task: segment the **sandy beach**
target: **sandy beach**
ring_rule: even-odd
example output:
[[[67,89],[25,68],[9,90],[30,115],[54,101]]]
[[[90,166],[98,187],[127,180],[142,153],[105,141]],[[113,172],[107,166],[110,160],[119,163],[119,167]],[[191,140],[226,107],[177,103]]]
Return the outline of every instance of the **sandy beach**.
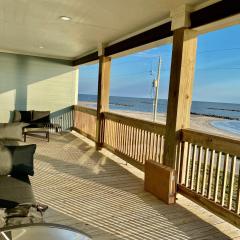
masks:
[[[224,121],[224,119],[223,119],[212,117],[197,115],[191,115],[191,117],[190,128],[198,130],[203,131],[208,133],[225,135],[226,136],[235,138],[240,139],[240,135],[239,134],[235,134],[215,127],[210,123],[213,121]],[[143,119],[148,121],[152,121],[153,117],[153,114],[149,112],[139,112],[135,111],[119,110],[112,110],[110,111],[118,114],[135,118],[139,119]],[[165,124],[166,122],[166,113],[158,113],[157,116],[157,122]],[[79,105],[96,109],[96,103],[90,102],[85,102],[81,101],[80,103],[79,101]]]

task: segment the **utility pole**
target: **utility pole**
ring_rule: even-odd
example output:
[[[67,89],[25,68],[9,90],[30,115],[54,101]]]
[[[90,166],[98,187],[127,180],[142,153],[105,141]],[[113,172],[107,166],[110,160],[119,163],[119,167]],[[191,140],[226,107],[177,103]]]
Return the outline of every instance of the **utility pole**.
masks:
[[[158,68],[157,79],[156,78],[153,82],[153,86],[155,91],[155,95],[153,103],[153,120],[155,123],[157,115],[158,103],[158,93],[160,78],[160,73],[162,61],[161,56],[159,58]]]

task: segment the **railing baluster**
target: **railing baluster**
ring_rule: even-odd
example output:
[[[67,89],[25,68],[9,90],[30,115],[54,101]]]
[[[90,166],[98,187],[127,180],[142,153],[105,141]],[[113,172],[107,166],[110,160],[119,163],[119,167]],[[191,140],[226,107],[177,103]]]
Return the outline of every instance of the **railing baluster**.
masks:
[[[121,138],[121,151],[123,154],[124,150],[124,137],[125,139],[123,131],[124,126],[121,122],[120,124],[120,128]]]
[[[124,127],[124,126],[121,122],[120,124],[120,128],[121,136],[121,152],[124,153],[124,137],[125,139],[124,134],[124,129],[123,131]]]
[[[136,147],[136,135],[137,129],[133,127],[133,132],[132,147],[132,153],[131,157],[134,159],[135,159]]]
[[[179,184],[180,178],[181,161],[181,152],[183,147],[183,143],[181,141],[178,145],[177,150],[177,161],[176,165],[177,177],[177,184]]]
[[[236,161],[236,157],[235,155],[232,159],[231,164],[230,179],[230,187],[229,191],[228,204],[228,209],[231,210],[232,208],[232,203],[233,193],[234,183],[235,173]]]
[[[140,143],[140,161],[143,163],[145,159],[146,155],[146,152],[144,151],[147,151],[145,141],[147,132],[145,130],[141,130]]]
[[[134,132],[134,128],[132,125],[130,128],[130,140],[129,144],[130,144],[129,151],[129,155],[132,159],[133,157],[133,144],[134,134],[133,136]]]
[[[156,138],[155,133],[151,133],[152,135],[152,141],[150,146],[151,150],[151,160],[154,161],[155,159],[154,160],[155,152],[155,146]]]
[[[189,185],[189,175],[190,167],[191,155],[192,145],[193,144],[189,143],[188,150],[187,160],[186,169],[186,187],[190,186]]]
[[[161,138],[160,147],[160,163],[163,163],[163,159],[164,145],[164,137],[163,136],[159,137]]]
[[[105,120],[105,128],[104,132],[105,130],[103,142],[104,144],[106,141],[107,145],[111,140],[110,141],[111,137],[111,129],[109,123],[109,121]]]
[[[208,199],[211,199],[212,187],[213,171],[214,162],[215,156],[215,150],[212,150],[210,162],[210,168],[208,182]]]
[[[191,175],[191,182],[190,189],[192,190],[194,187],[194,181],[195,173],[194,175],[195,171],[196,156],[197,149],[197,145],[194,145],[193,152],[192,162]]]
[[[204,164],[203,174],[202,187],[202,196],[205,196],[206,178],[207,171],[208,157],[209,149],[207,148],[205,149]]]
[[[109,122],[106,118],[105,121],[105,135],[104,133],[106,140],[105,139],[104,141],[105,144],[105,140],[106,141],[108,145],[109,144],[111,143],[112,145],[112,129],[110,121]]]
[[[115,146],[115,135],[114,126],[114,122],[113,122],[109,120],[108,121],[111,127],[111,135],[112,135],[111,139],[111,143],[108,144],[113,146],[114,148]]]
[[[111,122],[113,126],[113,145],[112,145],[116,150],[117,146],[116,144],[117,138],[116,123],[116,122],[110,120],[108,121],[112,121]]]
[[[238,169],[239,167],[238,174],[238,183],[237,190],[236,205],[236,211],[235,211],[238,215],[240,212],[240,170],[239,161],[240,161],[238,158]]]
[[[144,135],[145,137],[145,131],[143,130],[141,130],[140,139],[140,160],[142,164],[144,161],[144,146],[145,140]]]
[[[112,129],[112,145],[115,149],[116,144],[115,146],[116,135],[115,137],[116,134],[115,129],[115,122],[114,122],[110,120],[107,120],[110,122]]]
[[[159,162],[158,155],[159,150],[158,152],[159,149],[159,136],[160,135],[156,134],[156,138],[155,151],[155,161],[158,162]]]
[[[129,142],[128,151],[128,155],[131,156],[131,154],[132,150],[131,152],[132,146],[132,126],[129,126]]]
[[[152,140],[150,145],[151,153],[151,160],[154,161],[155,151],[155,133],[151,133],[152,135]]]
[[[221,201],[221,205],[224,206],[225,204],[225,194],[226,188],[227,176],[228,168],[229,154],[227,154],[225,155],[224,164],[223,179],[222,188]]]
[[[146,142],[147,135],[147,131],[143,130],[142,129],[141,140],[141,162],[144,163],[146,158],[146,153],[145,151],[147,151]],[[145,147],[145,150],[144,149]]]
[[[158,155],[159,163],[162,163],[163,162],[161,157],[162,153],[162,138],[163,137],[159,136],[159,142],[158,151]]]
[[[217,164],[216,172],[215,181],[215,185],[214,198],[214,202],[217,202],[218,200],[218,196],[219,182],[220,172],[221,162],[222,156],[222,152],[220,152],[218,153]]]
[[[121,128],[121,124],[122,123],[118,122],[118,129],[119,141],[119,145],[118,149],[121,153],[122,144],[121,146],[122,135]]]
[[[188,142],[183,142],[182,145],[181,152],[180,169],[180,174],[181,172],[180,179],[180,184],[186,185],[186,179],[187,163],[188,149],[189,145]]]
[[[145,153],[145,160],[149,160],[149,147],[148,149],[149,143],[148,145],[149,141],[149,133],[147,130],[146,132],[145,147],[146,148]]]
[[[110,121],[106,119],[105,121],[107,126],[107,129],[105,129],[105,135],[107,132],[107,144],[112,145],[113,143],[113,136],[112,129],[112,125]]]
[[[127,154],[127,148],[128,136],[127,129],[128,131],[127,125],[123,124],[124,128],[123,132],[124,138],[124,154],[128,155]]]
[[[199,149],[198,160],[198,166],[197,170],[196,185],[196,190],[197,194],[199,192],[200,180],[201,171],[202,159],[202,151],[203,147],[201,145]]]
[[[158,138],[158,134],[155,134],[155,138],[154,147],[154,156],[153,157],[154,161],[158,162],[157,161],[157,152]]]
[[[126,154],[127,152],[127,142],[128,138],[127,131],[127,125],[123,124],[123,153]]]
[[[149,146],[150,146],[151,136],[151,132],[147,131],[147,135],[146,148],[147,148],[146,155],[146,160],[152,160],[150,158],[150,154],[151,150]]]
[[[130,138],[129,131],[129,127],[130,126],[126,125],[126,155],[130,156],[129,155],[129,148]]]
[[[120,123],[116,122],[116,146],[118,151],[120,146],[119,142],[120,138],[119,128],[119,124]]]
[[[141,134],[142,130],[140,128],[138,131],[138,145],[137,143],[138,148],[137,153],[138,151],[137,160],[140,161],[141,161]]]
[[[149,147],[149,159],[153,160],[152,156],[153,152],[153,148],[154,150],[153,145],[154,147],[153,142],[154,138],[152,132],[149,132],[150,136]]]
[[[132,126],[129,126],[128,129],[128,134],[129,138],[128,145],[128,154],[127,152],[128,156],[132,157],[131,156],[132,141]]]
[[[145,156],[145,160],[150,160],[149,156],[149,152],[150,152],[149,146],[150,132],[148,131],[146,131],[146,138],[145,145],[146,149],[145,154],[146,152]]]
[[[134,156],[135,160],[138,160],[138,133],[139,129],[135,129],[136,132],[135,137],[135,158]]]

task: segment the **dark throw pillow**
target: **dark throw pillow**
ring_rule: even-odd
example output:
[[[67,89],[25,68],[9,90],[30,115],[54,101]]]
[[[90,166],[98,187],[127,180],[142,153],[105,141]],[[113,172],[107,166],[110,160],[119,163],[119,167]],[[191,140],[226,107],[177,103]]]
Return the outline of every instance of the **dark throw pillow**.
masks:
[[[21,115],[21,122],[26,122],[27,123],[31,122],[32,116],[32,111],[19,111]]]
[[[36,148],[36,144],[29,144],[31,145],[17,146],[5,146],[9,151],[11,153],[12,159],[12,169],[10,174],[12,175],[16,175],[21,174],[29,175],[33,176],[34,174],[34,167],[33,163],[34,155]]]
[[[50,111],[33,111],[32,119],[32,123],[50,123]]]

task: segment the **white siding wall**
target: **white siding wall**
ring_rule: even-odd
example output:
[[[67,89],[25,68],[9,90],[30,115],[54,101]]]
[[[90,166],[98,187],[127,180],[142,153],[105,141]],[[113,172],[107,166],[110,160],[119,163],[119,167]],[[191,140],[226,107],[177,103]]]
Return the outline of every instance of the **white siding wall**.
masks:
[[[55,112],[77,103],[78,85],[78,68],[74,68],[61,63],[34,57],[23,56],[11,54],[0,53],[0,122],[9,122],[11,119],[11,113],[14,109],[21,110],[50,110],[51,112]]]

